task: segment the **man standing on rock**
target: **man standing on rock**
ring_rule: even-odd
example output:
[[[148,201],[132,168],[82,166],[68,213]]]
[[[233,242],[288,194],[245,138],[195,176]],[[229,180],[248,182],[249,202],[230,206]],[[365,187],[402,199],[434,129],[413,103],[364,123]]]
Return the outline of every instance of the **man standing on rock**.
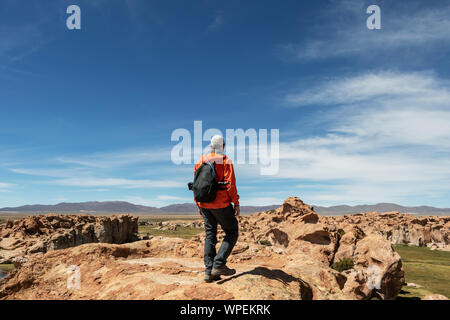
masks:
[[[194,199],[198,206],[199,214],[203,217],[206,234],[204,249],[205,277],[205,282],[211,282],[220,279],[220,275],[234,275],[236,271],[227,267],[225,263],[238,239],[238,222],[236,218],[240,214],[239,199],[236,186],[236,181],[232,162],[227,156],[223,154],[225,146],[223,136],[217,135],[211,139],[211,152],[200,159],[195,166],[195,176],[192,188],[194,191]],[[217,234],[217,227],[218,223],[226,234],[218,251],[216,254]]]

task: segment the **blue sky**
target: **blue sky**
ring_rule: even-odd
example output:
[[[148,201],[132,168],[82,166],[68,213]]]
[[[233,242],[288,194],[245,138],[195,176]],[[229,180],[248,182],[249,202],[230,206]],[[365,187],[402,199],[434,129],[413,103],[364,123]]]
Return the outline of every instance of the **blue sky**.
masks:
[[[48,204],[63,202],[122,200],[154,206],[191,201],[192,197],[185,184],[192,179],[192,165],[175,165],[170,161],[171,133],[178,128],[193,130],[193,120],[202,120],[204,128],[280,129],[280,172],[274,176],[261,176],[255,165],[236,165],[238,188],[243,206],[282,203],[284,198],[295,195],[312,204],[325,205],[394,202],[405,205],[430,205],[450,208],[450,32],[450,5],[445,1],[188,1],[107,0],[71,1],[3,0],[0,8],[0,207],[37,203]],[[83,29],[71,31],[66,28],[66,7],[71,4],[80,5]],[[382,30],[368,30],[366,8],[372,4],[381,6]]]

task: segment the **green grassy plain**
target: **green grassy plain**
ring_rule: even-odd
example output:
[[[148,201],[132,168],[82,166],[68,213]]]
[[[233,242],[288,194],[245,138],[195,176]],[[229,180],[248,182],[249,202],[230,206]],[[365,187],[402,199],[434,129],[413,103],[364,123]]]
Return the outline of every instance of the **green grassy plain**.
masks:
[[[450,252],[434,250],[431,250],[425,247],[419,247],[403,245],[395,245],[395,249],[402,258],[405,273],[406,283],[414,283],[422,287],[416,288],[404,286],[399,297],[401,299],[418,299],[430,294],[441,294],[450,298]]]
[[[11,264],[0,264],[0,277],[1,279],[4,275],[5,277],[7,273],[11,272],[14,268],[15,267]]]
[[[11,220],[12,221],[24,218],[27,215],[19,214],[14,214],[16,215],[10,214],[0,214],[0,226],[6,223],[7,220]]]
[[[194,214],[186,215],[188,214],[184,215],[166,214],[168,215],[139,215],[139,221],[156,222],[170,221],[177,220],[190,221],[202,219],[203,218],[199,215],[192,215]]]
[[[182,216],[176,215],[171,216],[151,216],[153,217],[145,216],[140,216],[138,221],[145,221],[153,225],[141,226],[138,227],[138,232],[141,234],[146,234],[148,233],[153,236],[158,236],[175,237],[187,239],[191,238],[196,235],[203,232],[203,228],[177,227],[177,230],[161,230],[157,229],[157,223],[167,221],[175,221],[173,220],[182,221],[192,221],[197,220],[202,218],[198,215]]]
[[[6,272],[9,272],[13,270],[14,268],[15,267],[11,264],[0,264],[0,270],[2,270]]]
[[[184,227],[178,227],[177,230],[159,230],[154,227],[150,226],[139,226],[139,233],[142,234],[146,234],[148,233],[153,236],[154,236],[176,237],[181,238],[188,239],[204,231],[203,229]]]

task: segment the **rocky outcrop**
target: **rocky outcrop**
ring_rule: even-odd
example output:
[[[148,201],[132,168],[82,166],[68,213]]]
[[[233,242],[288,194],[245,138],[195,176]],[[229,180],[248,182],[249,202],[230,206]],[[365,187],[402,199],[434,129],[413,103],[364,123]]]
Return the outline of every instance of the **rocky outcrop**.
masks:
[[[450,250],[450,217],[446,216],[442,217],[434,216],[421,217],[397,212],[386,212],[384,213],[371,212],[340,216],[324,217],[329,223],[335,223],[338,225],[354,225],[360,227],[366,234],[378,234],[382,236],[393,244],[404,244],[418,246],[426,246],[431,249],[446,250]]]
[[[404,282],[404,274],[400,257],[393,249],[389,241],[376,234],[368,234],[357,226],[350,224],[342,226],[315,213],[312,207],[304,203],[300,199],[292,197],[287,199],[280,208],[240,218],[240,233],[238,241],[227,264],[238,272],[234,275],[209,284],[203,282],[203,234],[187,240],[174,238],[154,237],[148,240],[119,245],[103,244],[87,244],[67,249],[34,254],[20,262],[20,267],[0,282],[0,298],[7,299],[311,299],[367,299],[374,297],[394,300]],[[81,281],[78,288],[70,288],[67,284],[70,272],[78,269]],[[218,236],[220,242],[224,236],[222,231]]]
[[[307,285],[300,280],[279,269],[274,265],[265,265],[261,259],[256,259],[254,264],[232,264],[237,270],[236,276],[224,278],[218,282],[208,284],[203,281],[203,262],[197,253],[198,248],[191,247],[183,239],[157,237],[147,241],[140,241],[122,245],[100,244],[88,244],[72,248],[34,255],[17,270],[12,272],[6,279],[0,280],[0,299],[169,299],[288,299],[311,298]],[[77,273],[80,280],[78,288],[76,284]],[[68,286],[68,281],[75,286]]]
[[[247,218],[241,218],[241,225],[248,231],[243,235],[249,243],[264,243],[271,244],[268,248],[279,255],[286,255],[288,262],[285,267],[293,274],[309,283],[315,298],[324,299],[342,296],[353,299],[366,299],[376,296],[383,299],[394,299],[399,292],[404,281],[404,273],[400,257],[392,248],[389,242],[375,234],[367,234],[359,227],[351,224],[343,225],[337,224],[331,219],[316,214],[311,206],[303,203],[300,199],[293,197],[287,199],[280,209],[259,213]],[[339,272],[331,268],[345,259],[354,263],[350,269]]]
[[[13,222],[7,221],[5,225],[0,228],[0,263],[10,263],[21,259],[20,257],[39,252],[44,252],[72,247],[87,243],[99,242],[108,243],[115,243],[119,244],[137,240],[137,218],[130,215],[122,215],[107,217],[97,217],[86,215],[66,215],[50,214],[46,215],[27,216],[27,217]]]

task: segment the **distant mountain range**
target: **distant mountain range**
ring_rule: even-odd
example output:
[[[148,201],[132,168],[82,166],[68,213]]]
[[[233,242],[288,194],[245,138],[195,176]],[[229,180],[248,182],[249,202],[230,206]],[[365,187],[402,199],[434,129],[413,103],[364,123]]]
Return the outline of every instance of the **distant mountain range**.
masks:
[[[6,207],[0,209],[0,213],[10,212],[31,214],[36,213],[90,213],[94,214],[101,213],[114,213],[153,214],[191,214],[197,212],[197,206],[193,203],[174,204],[159,208],[133,204],[128,202],[120,201],[107,201],[105,202],[60,203],[55,205],[28,205],[17,207]],[[329,215],[334,215],[376,211],[380,212],[397,211],[404,213],[412,213],[422,215],[450,215],[450,208],[438,208],[427,206],[407,207],[391,203],[380,203],[373,205],[361,205],[353,206],[343,205],[327,207],[314,206],[314,210],[320,214]],[[266,206],[241,206],[241,212],[246,213],[252,213],[270,210],[280,207],[280,205],[270,205]]]
[[[439,208],[427,206],[418,206],[412,207],[402,206],[397,204],[391,203],[379,203],[374,205],[358,205],[354,206],[342,205],[328,207],[314,206],[314,210],[320,214],[329,215],[347,214],[365,212],[382,212],[397,211],[403,213],[408,213],[422,215],[450,215],[450,208]]]
[[[128,202],[120,201],[107,201],[103,202],[93,202],[71,203],[61,203],[54,205],[26,205],[18,207],[9,207],[1,208],[0,212],[29,213],[29,214],[36,213],[103,213],[124,213],[147,214],[163,214],[167,213],[178,214],[184,214],[197,213],[197,206],[193,203],[174,204],[160,208],[133,204]],[[271,205],[269,206],[242,206],[240,210],[244,213],[251,213],[278,208],[281,205]]]

